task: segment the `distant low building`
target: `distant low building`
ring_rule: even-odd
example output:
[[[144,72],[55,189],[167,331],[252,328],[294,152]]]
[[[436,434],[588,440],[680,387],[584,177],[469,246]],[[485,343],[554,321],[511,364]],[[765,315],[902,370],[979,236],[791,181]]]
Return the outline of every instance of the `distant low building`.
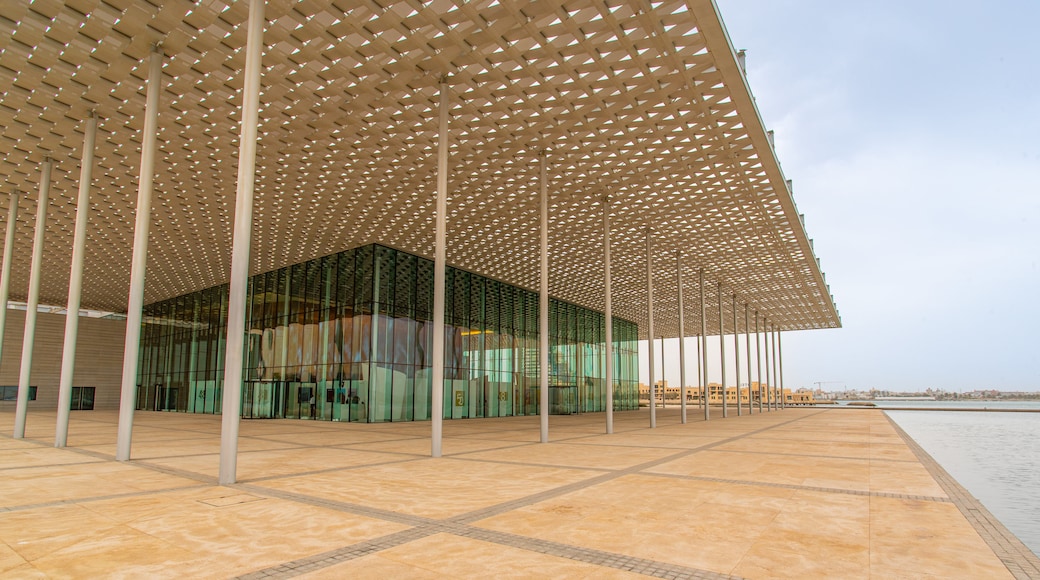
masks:
[[[754,404],[758,404],[760,397],[764,405],[776,402],[776,390],[763,384],[761,391],[758,382],[752,382],[749,389],[746,383],[738,387],[729,385],[725,390],[725,399],[727,404],[736,406],[738,402],[744,406],[750,401]],[[797,406],[812,405],[817,402],[812,392],[805,389],[793,390],[784,388],[781,396],[784,404]],[[665,403],[679,404],[680,400],[680,389],[676,387],[669,387],[666,382],[657,381],[655,395],[658,404]],[[710,405],[721,405],[723,401],[723,390],[721,384],[713,382],[708,384]],[[699,403],[703,402],[703,391],[701,387],[688,386],[684,389],[687,402]],[[649,405],[650,395],[650,390],[648,385],[640,383],[639,388],[640,404]]]

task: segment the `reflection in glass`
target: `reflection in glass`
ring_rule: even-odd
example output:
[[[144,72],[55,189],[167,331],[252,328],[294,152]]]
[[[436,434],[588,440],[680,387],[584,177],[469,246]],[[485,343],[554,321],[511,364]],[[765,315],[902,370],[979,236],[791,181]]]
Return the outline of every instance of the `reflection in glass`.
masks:
[[[433,279],[432,261],[379,245],[368,245],[252,277],[248,288],[242,416],[247,417],[369,422],[425,420],[430,419]],[[539,413],[538,330],[538,294],[455,268],[448,268],[446,278],[444,408],[439,411],[446,418],[500,417]],[[146,306],[139,356],[138,409],[220,414],[228,288],[223,285]],[[604,314],[557,300],[550,300],[550,413],[565,414],[603,411],[605,405]],[[614,317],[615,410],[637,408],[637,325]]]

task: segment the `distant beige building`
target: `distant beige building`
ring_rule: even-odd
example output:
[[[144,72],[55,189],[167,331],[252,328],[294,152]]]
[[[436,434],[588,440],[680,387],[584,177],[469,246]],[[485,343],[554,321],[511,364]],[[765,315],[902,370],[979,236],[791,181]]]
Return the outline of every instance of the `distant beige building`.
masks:
[[[735,406],[739,399],[740,404],[745,405],[749,402],[749,396],[755,405],[761,397],[763,404],[771,404],[776,402],[776,391],[763,384],[763,390],[760,395],[759,384],[756,380],[750,384],[750,394],[747,383],[740,387],[732,386],[726,387],[725,392],[726,403]],[[785,405],[811,405],[817,403],[811,391],[805,390],[793,391],[784,387],[782,391],[782,400]],[[669,387],[666,381],[657,381],[656,400],[660,404],[662,400],[666,403],[680,403],[680,387]],[[721,405],[723,396],[721,383],[712,382],[708,384],[710,405]],[[700,387],[686,386],[685,391],[687,402],[699,403],[703,401],[703,391]],[[639,397],[641,404],[649,405],[650,394],[648,385],[639,383]]]

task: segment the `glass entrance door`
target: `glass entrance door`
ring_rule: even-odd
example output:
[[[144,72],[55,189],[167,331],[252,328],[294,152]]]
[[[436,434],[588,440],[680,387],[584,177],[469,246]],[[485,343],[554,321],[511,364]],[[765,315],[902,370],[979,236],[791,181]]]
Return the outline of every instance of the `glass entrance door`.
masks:
[[[71,410],[94,410],[95,387],[80,387],[72,386]]]

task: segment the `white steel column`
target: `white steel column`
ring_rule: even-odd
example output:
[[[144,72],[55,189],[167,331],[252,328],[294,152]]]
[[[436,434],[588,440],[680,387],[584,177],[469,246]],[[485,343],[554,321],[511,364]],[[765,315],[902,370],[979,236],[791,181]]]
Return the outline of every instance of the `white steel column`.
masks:
[[[39,291],[41,280],[42,256],[46,226],[47,208],[53,163],[48,156],[41,165],[41,178],[38,198],[34,240],[27,300],[16,408],[13,437],[17,439],[24,438],[30,382],[36,322],[38,314]]]
[[[444,400],[445,303],[446,263],[446,225],[449,139],[449,91],[446,79],[441,79],[440,92],[436,206],[435,211],[435,256],[433,321],[431,433],[431,456],[436,458],[442,456]]]
[[[767,401],[769,410],[776,410],[776,397],[774,383],[775,378],[770,365],[772,360],[771,351],[771,326],[766,318],[764,318],[764,326],[763,333],[765,356],[765,371],[768,397]]]
[[[768,319],[764,318],[763,323],[764,328],[763,331],[765,358],[764,364],[765,368],[765,379],[767,399],[767,409],[772,411],[774,402],[772,388],[773,388],[771,379],[769,363],[770,360],[769,329]]]
[[[7,304],[9,295],[11,262],[13,255],[14,236],[16,231],[18,206],[20,197],[19,193],[15,191],[10,194],[9,211],[3,256],[2,270],[0,268],[0,356],[2,356],[2,348],[6,325]]]
[[[647,276],[647,305],[648,311],[647,315],[648,325],[647,331],[648,335],[649,381],[650,413],[650,428],[656,428],[656,389],[655,380],[654,323],[654,308],[652,266],[652,229],[648,227],[646,231],[646,254]]]
[[[752,369],[751,360],[750,338],[751,336],[749,320],[749,308],[747,303],[745,303],[745,326],[747,370],[748,391],[749,397],[748,413],[752,415],[753,409],[753,396],[751,386]]]
[[[728,418],[728,413],[726,374],[726,365],[724,321],[722,282],[718,282],[718,289],[719,330],[721,370],[721,382],[722,408],[723,418]]]
[[[606,434],[613,434],[613,356],[612,323],[611,278],[610,233],[610,201],[608,196],[603,199],[604,221],[604,284],[605,290],[604,304],[605,326],[605,353],[606,409]]]
[[[666,374],[664,369],[666,368],[665,355],[665,349],[664,336],[660,336],[661,346],[661,376],[662,388],[660,391],[662,402],[662,409],[666,408],[666,393],[665,389],[666,379]]]
[[[55,447],[66,447],[69,421],[78,329],[86,235],[89,216],[89,198],[94,160],[94,148],[97,126],[97,117],[92,112],[85,125],[74,239],[70,275],[63,350],[59,386],[57,409],[57,421],[55,431]]]
[[[763,413],[763,393],[762,372],[761,349],[761,340],[759,328],[759,314],[757,310],[755,312],[755,336],[757,377],[759,398],[758,401],[758,407],[759,413]]]
[[[548,245],[548,199],[547,176],[547,152],[543,151],[540,155],[540,276],[539,311],[539,351],[540,373],[540,441],[547,444],[549,440],[549,300],[548,292],[549,278]]]
[[[686,380],[686,372],[685,365],[686,361],[684,344],[685,342],[685,333],[683,296],[681,252],[677,251],[676,255],[677,273],[678,307],[679,345],[680,396],[680,414],[681,424],[687,423],[687,395],[685,390]]]
[[[739,342],[737,316],[737,298],[734,292],[732,305],[733,321],[734,351],[735,363],[735,387],[737,410],[737,415],[742,416],[742,405],[740,401],[741,392],[740,385],[741,380],[740,369]]]
[[[704,400],[704,417],[705,421],[710,420],[710,394],[708,386],[708,367],[706,342],[707,336],[705,297],[704,288],[704,271],[700,268],[699,273],[700,307],[701,311],[701,358],[702,374],[701,379],[703,388]]]
[[[702,345],[701,336],[699,333],[696,337],[696,350],[697,372],[697,378],[698,406],[701,406],[701,397],[703,389],[701,383],[703,377],[702,366]]]
[[[776,343],[777,331],[774,325],[771,329],[771,341],[772,347],[773,381],[775,385],[774,389],[777,394],[776,407],[778,410],[782,407],[783,393],[779,384],[779,381],[777,369],[777,354]]]
[[[150,56],[146,96],[144,127],[142,134],[142,151],[135,224],[135,229],[128,300],[117,439],[116,460],[125,461],[130,459],[133,419],[137,391],[139,345],[142,322],[142,314],[151,208],[154,179],[159,100],[162,81],[162,55],[157,46]]]
[[[250,260],[250,254],[258,124],[265,11],[266,0],[251,0],[249,10],[240,143],[230,282],[222,408],[221,449],[218,481],[222,486],[236,483],[237,451],[243,381],[242,377]]]
[[[781,394],[783,395],[783,370],[782,347],[781,331],[777,329],[777,343],[778,381],[781,390]],[[782,408],[786,408],[786,397],[782,397],[782,401],[781,399]]]

